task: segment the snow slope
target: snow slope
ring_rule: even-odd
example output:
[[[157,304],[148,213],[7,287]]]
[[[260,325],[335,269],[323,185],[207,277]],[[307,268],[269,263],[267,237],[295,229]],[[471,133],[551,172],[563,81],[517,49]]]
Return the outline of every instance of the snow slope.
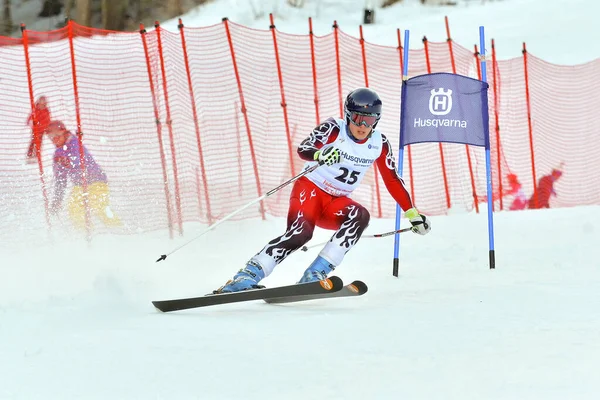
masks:
[[[184,237],[170,240],[166,231],[134,236],[96,236],[91,243],[65,234],[60,228],[50,234],[53,244],[39,247],[35,243],[47,242],[48,232],[35,232],[27,242],[5,235],[0,242],[3,258],[0,268],[0,399],[445,399],[597,399],[600,387],[596,372],[600,363],[600,277],[598,240],[600,228],[600,206],[565,209],[495,213],[497,270],[488,270],[486,212],[432,218],[433,230],[426,238],[408,233],[402,236],[400,278],[391,277],[392,238],[363,239],[335,272],[345,280],[364,279],[371,290],[359,299],[337,299],[276,306],[256,302],[166,314],[159,313],[150,305],[150,300],[201,295],[221,285],[267,242],[282,232],[284,219],[252,220],[225,224],[181,249],[159,264],[155,258],[196,237],[206,226],[186,224]],[[417,37],[426,31],[431,40],[444,40],[442,15],[449,14],[455,39],[468,46],[476,40],[478,24],[483,23],[504,57],[519,56],[520,40],[527,40],[531,52],[554,62],[584,62],[598,57],[597,50],[575,33],[598,34],[589,28],[599,6],[591,1],[552,2],[508,0],[479,7],[472,5],[438,10],[425,17],[413,3],[393,7],[388,15],[378,11],[377,19],[402,24]],[[322,1],[317,28],[324,35],[335,17],[346,31],[355,34],[359,8]],[[269,286],[295,282],[319,250],[293,253],[264,283]],[[224,14],[243,24],[243,0],[233,15],[233,1],[219,1],[205,7],[201,19],[184,16],[186,25],[217,23]],[[278,29],[306,29],[291,12],[280,7]],[[373,220],[365,235],[393,230],[393,220]],[[367,29],[367,37],[375,38],[379,29],[395,32],[395,27],[380,25]],[[318,229],[312,242],[326,241],[330,233]],[[534,25],[525,24],[512,9],[525,11]],[[474,15],[485,8],[492,16]],[[266,27],[265,20],[248,22]]]
[[[502,213],[496,214],[497,270],[488,270],[485,215],[434,217],[432,233],[425,237],[403,234],[400,278],[391,277],[392,238],[363,239],[336,271],[346,282],[360,277],[370,285],[370,291],[362,298],[325,300],[278,306],[257,302],[162,314],[153,309],[150,300],[201,295],[219,286],[284,226],[284,220],[252,221],[224,225],[157,264],[154,259],[186,240],[169,241],[165,232],[133,237],[97,237],[89,247],[82,241],[58,239],[55,247],[27,252],[27,244],[4,246],[0,286],[0,376],[0,399],[308,399],[312,398],[351,399],[596,399],[600,389],[596,371],[600,361],[600,303],[598,258],[599,207]],[[317,252],[293,254],[263,282],[268,286],[296,281]],[[389,231],[394,222],[375,219],[366,234]],[[200,226],[185,226],[190,237],[202,230]],[[328,232],[318,231],[314,243],[328,238]]]

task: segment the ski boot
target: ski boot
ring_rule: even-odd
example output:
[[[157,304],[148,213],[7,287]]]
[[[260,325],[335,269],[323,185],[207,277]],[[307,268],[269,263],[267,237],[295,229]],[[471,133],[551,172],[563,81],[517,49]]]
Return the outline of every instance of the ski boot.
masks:
[[[224,286],[214,291],[212,294],[229,293],[245,290],[265,288],[257,283],[265,277],[263,269],[257,262],[249,261],[246,267],[237,272],[232,279],[227,282]]]
[[[326,260],[319,255],[313,262],[305,271],[302,277],[298,283],[304,283],[322,280],[327,278],[327,275],[333,271],[336,268]]]

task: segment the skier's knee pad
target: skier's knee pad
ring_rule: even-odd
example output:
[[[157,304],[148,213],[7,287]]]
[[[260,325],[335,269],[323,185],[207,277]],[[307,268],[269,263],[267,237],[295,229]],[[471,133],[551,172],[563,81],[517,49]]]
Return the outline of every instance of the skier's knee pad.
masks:
[[[361,206],[358,209],[356,219],[361,229],[361,234],[363,230],[367,228],[370,222],[370,213],[365,207]]]

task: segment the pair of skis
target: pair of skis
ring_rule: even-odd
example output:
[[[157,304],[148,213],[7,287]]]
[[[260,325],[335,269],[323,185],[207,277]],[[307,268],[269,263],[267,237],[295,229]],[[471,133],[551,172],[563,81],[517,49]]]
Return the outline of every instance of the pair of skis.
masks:
[[[345,286],[342,279],[336,276],[332,276],[324,280],[319,281],[268,288],[248,290],[232,293],[212,294],[200,297],[157,301],[152,302],[157,309],[163,312],[169,312],[188,309],[224,304],[257,300],[262,300],[270,304],[279,304],[327,298],[346,297],[351,297],[360,296],[366,293],[368,289],[367,285],[361,281],[355,281]]]

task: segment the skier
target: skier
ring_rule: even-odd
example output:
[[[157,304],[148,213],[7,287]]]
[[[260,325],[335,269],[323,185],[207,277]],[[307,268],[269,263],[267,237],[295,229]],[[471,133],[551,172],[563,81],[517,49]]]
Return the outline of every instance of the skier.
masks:
[[[382,102],[376,92],[367,88],[358,88],[348,94],[344,105],[345,119],[330,118],[315,128],[309,136],[298,147],[298,155],[306,161],[305,170],[319,163],[319,167],[296,181],[292,189],[285,233],[269,242],[264,248],[248,261],[247,265],[222,287],[213,293],[227,293],[250,289],[262,288],[259,282],[271,273],[275,267],[293,252],[300,248],[312,238],[315,226],[336,231],[302,276],[299,283],[323,280],[341,263],[345,255],[359,240],[370,219],[370,215],[367,209],[349,197],[358,186],[372,164],[376,163],[388,191],[403,210],[413,227],[413,232],[424,235],[430,231],[430,221],[415,208],[402,180],[397,172],[391,146],[386,137],[375,128],[381,116]]]
[[[552,170],[550,174],[541,177],[538,182],[536,194],[532,195],[528,203],[528,208],[533,209],[550,208],[550,204],[549,204],[551,196],[557,196],[554,186],[555,182],[563,175],[562,169],[564,164],[563,162],[559,167]]]
[[[51,214],[56,215],[60,210],[69,178],[71,178],[73,186],[68,203],[69,216],[76,227],[81,229],[85,227],[85,217],[86,209],[80,158],[79,141],[77,137],[67,130],[63,123],[59,121],[51,121],[48,127],[47,134],[56,147],[53,163],[55,187],[54,196],[50,209]],[[112,211],[109,204],[109,189],[106,176],[87,149],[83,147],[88,205],[90,211],[94,214],[107,226],[116,226],[121,225],[121,221]]]
[[[528,201],[522,187],[522,185],[516,175],[511,173],[507,177],[510,187],[508,194],[513,196],[513,200],[508,210],[522,210],[527,207]]]
[[[47,104],[47,98],[44,96],[40,96],[36,102],[34,107],[27,120],[27,124],[31,126],[31,137],[30,144],[28,148],[26,162],[29,164],[36,163],[41,152],[43,134],[46,132],[51,119],[50,111]]]

